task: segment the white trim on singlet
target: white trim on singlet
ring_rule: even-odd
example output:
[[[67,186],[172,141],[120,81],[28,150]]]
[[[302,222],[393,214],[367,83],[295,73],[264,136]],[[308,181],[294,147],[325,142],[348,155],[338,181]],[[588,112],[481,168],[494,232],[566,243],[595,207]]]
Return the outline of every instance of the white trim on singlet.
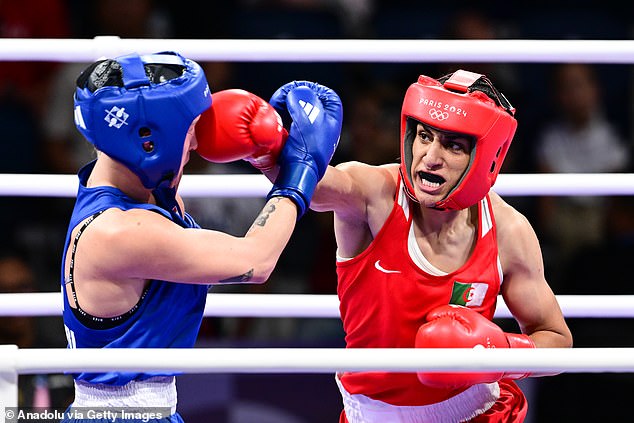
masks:
[[[429,274],[435,276],[443,276],[449,274],[432,265],[426,258],[420,249],[416,241],[414,230],[413,221],[411,221],[408,237],[408,251],[412,260],[420,269]],[[405,191],[403,182],[401,181],[400,183],[397,200],[398,204],[403,210],[406,220],[409,220],[409,215],[410,211],[409,206],[409,198]]]
[[[177,395],[175,377],[171,376],[164,377],[160,376],[141,381],[134,380],[122,386],[89,383],[81,381],[75,381],[75,397],[72,407],[76,408],[85,407],[138,407],[169,408],[172,415],[176,413]]]
[[[414,232],[414,226],[412,221],[408,236],[408,250],[411,258],[416,265],[422,270],[434,276],[444,276],[449,273],[439,269],[429,262],[420,249],[416,240]],[[480,219],[480,236],[483,237],[493,228],[492,217],[488,205],[488,201],[486,197],[480,202],[481,213],[482,219]],[[497,261],[497,265],[501,282],[503,279],[503,274],[500,259],[498,254]],[[407,200],[405,204],[409,204]],[[400,191],[404,194],[403,190]]]
[[[338,249],[336,251],[336,261],[339,262],[344,262],[352,259],[353,258],[344,257],[340,255]]]
[[[464,422],[474,418],[490,409],[500,397],[500,388],[498,382],[475,384],[462,392],[444,401],[422,406],[397,406],[382,401],[376,400],[362,394],[350,394],[342,384],[337,373],[336,379],[342,398],[347,419],[349,423],[423,423],[427,422],[444,423]]]
[[[414,226],[413,221],[411,222],[408,237],[408,251],[411,258],[414,263],[422,270],[431,275],[436,276],[444,276],[448,274],[448,272],[445,272],[439,269],[429,262],[421,251],[416,239],[414,232]]]
[[[492,229],[493,225],[492,221],[492,217],[489,209],[487,197],[484,197],[482,201],[480,202],[481,214],[482,217],[480,225],[481,226],[480,231],[481,235],[479,236],[482,238]]]
[[[500,281],[500,285],[502,285],[504,279],[503,275],[503,271],[500,258],[498,253],[497,260],[497,268],[499,276]]]
[[[481,222],[481,237],[483,238],[493,227],[493,220],[491,212],[489,208],[489,199],[485,196],[480,203],[481,207],[481,213],[482,217]],[[497,268],[500,281],[501,285],[503,281],[503,272],[500,258],[498,253],[497,258]]]
[[[398,192],[397,203],[400,205],[403,210],[406,220],[410,219],[409,218],[410,211],[409,206],[409,197],[405,191],[403,181],[400,181],[400,183]]]

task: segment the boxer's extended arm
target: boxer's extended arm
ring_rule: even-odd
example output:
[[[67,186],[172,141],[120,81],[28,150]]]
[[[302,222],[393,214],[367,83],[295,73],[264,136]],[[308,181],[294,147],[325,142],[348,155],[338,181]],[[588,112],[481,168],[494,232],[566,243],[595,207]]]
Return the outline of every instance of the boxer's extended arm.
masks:
[[[390,164],[377,166],[355,161],[350,161],[333,166],[329,166],[324,176],[317,186],[310,208],[316,211],[332,211],[341,215],[355,215],[358,219],[360,214],[353,212],[347,212],[348,209],[356,208],[367,209],[367,204],[382,196],[387,196],[391,206],[395,194],[398,171],[398,165]]]
[[[289,239],[295,226],[297,211],[295,204],[290,199],[278,197],[268,201],[245,236],[239,237],[213,230],[181,227],[158,213],[143,209],[121,210],[113,208],[108,210],[92,223],[82,236],[78,251],[82,258],[83,267],[79,271],[90,269],[89,273],[81,275],[82,280],[113,281],[127,285],[128,281],[157,279],[185,283],[207,284],[222,283],[261,283],[268,279]]]

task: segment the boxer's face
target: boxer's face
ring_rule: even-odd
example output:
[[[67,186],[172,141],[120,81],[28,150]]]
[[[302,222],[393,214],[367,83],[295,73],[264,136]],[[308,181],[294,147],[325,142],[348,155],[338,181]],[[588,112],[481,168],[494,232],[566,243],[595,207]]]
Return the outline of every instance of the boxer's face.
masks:
[[[438,202],[445,198],[456,185],[467,168],[469,163],[472,143],[472,137],[463,134],[440,131],[425,125],[418,123],[414,140],[412,144],[412,163],[410,177],[413,182],[414,194],[419,202],[426,207],[432,207]]]

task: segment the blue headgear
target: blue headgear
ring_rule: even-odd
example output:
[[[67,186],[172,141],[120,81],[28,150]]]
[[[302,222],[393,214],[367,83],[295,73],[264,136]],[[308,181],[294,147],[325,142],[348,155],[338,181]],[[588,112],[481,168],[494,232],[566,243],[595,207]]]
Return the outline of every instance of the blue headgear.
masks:
[[[83,135],[99,150],[124,164],[139,177],[144,186],[149,189],[155,189],[164,183],[168,184],[180,172],[184,143],[187,132],[194,119],[211,106],[211,93],[203,71],[196,62],[189,60],[174,52],[163,52],[155,54],[140,56],[136,53],[113,59],[120,67],[122,81],[113,84],[111,80],[92,89],[85,83],[79,83],[74,96],[76,126]],[[173,79],[155,78],[147,68],[149,64],[184,69],[181,74],[177,73]],[[88,69],[94,74],[97,68],[93,65]],[[104,78],[104,75],[96,74],[95,79]]]

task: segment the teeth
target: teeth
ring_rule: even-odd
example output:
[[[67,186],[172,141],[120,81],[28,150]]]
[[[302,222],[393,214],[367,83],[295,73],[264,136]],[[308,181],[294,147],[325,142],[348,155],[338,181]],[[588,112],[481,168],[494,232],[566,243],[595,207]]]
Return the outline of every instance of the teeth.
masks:
[[[422,185],[429,187],[436,188],[440,186],[441,184],[439,183],[431,182],[425,179],[422,179],[421,177]]]
[[[418,176],[423,186],[431,188],[437,188],[441,186],[445,182],[443,178],[436,175],[430,174],[423,172],[418,172]]]

